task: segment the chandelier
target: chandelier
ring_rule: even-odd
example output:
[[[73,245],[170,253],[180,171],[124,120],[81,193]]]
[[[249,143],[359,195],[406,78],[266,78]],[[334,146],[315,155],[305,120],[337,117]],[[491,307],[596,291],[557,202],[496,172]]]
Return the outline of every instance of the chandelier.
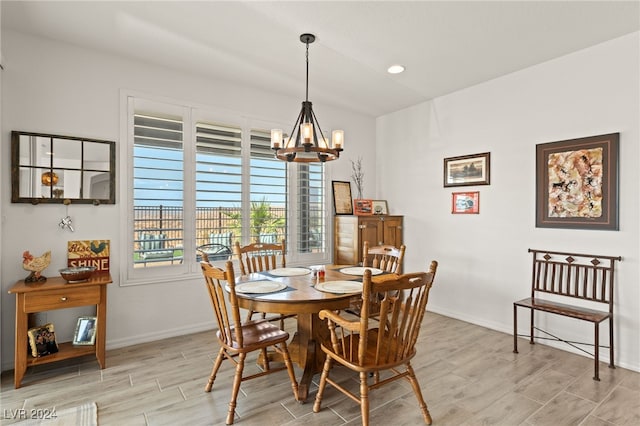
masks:
[[[289,136],[285,137],[281,129],[271,129],[271,147],[274,151],[276,158],[288,162],[323,162],[336,160],[343,149],[344,139],[344,131],[335,129],[332,133],[331,148],[329,145],[329,141],[324,135],[312,108],[312,104],[308,99],[309,61],[309,44],[315,42],[315,35],[306,33],[300,36],[300,41],[306,44],[306,97],[299,115]]]

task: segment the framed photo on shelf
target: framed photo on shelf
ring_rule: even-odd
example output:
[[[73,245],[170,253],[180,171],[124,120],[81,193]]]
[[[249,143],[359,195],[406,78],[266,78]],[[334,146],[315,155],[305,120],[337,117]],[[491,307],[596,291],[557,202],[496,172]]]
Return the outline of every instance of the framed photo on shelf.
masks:
[[[353,215],[353,203],[351,193],[350,182],[346,181],[332,181],[335,215]]]
[[[618,230],[618,167],[619,133],[608,134],[547,143],[536,145],[536,227],[603,230]]]
[[[373,200],[369,199],[354,199],[354,215],[373,215]]]
[[[475,185],[490,185],[490,152],[476,154],[454,157],[444,158],[444,187],[466,186]]]
[[[58,347],[55,336],[54,326],[51,322],[42,326],[35,327],[28,329],[28,338],[32,356],[35,358],[52,354],[58,352]]]
[[[452,214],[479,214],[479,192],[456,192],[452,193]]]
[[[74,345],[95,345],[96,327],[97,317],[87,316],[78,318],[75,332],[73,342]]]
[[[388,213],[387,201],[385,200],[373,200],[372,204],[373,212],[374,214],[379,215],[387,215]]]

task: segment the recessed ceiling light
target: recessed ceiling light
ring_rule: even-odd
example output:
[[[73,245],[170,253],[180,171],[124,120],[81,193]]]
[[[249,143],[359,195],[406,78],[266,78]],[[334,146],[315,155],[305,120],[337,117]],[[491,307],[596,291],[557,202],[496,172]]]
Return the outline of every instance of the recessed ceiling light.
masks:
[[[405,67],[401,65],[395,64],[397,65],[393,65],[388,68],[387,72],[391,74],[397,74],[402,73],[405,69]]]

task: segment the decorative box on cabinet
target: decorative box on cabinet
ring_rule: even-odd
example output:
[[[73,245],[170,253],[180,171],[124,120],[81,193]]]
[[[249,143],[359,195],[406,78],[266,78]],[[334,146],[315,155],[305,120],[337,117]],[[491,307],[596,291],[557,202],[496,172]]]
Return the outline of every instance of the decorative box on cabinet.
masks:
[[[392,245],[399,248],[403,243],[403,216],[388,215],[356,216],[339,215],[334,217],[334,264],[359,265],[362,263],[362,254],[363,243],[367,241],[370,247],[381,245]]]

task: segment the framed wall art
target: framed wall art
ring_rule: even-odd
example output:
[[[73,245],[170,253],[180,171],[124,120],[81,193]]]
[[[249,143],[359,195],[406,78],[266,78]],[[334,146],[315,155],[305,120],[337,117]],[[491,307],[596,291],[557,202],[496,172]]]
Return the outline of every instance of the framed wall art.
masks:
[[[73,341],[73,345],[95,345],[96,329],[96,324],[97,318],[90,316],[86,316],[78,318],[78,319]]]
[[[490,185],[490,152],[447,158],[444,159],[444,187],[479,185]]]
[[[614,133],[540,144],[536,145],[536,227],[605,230],[618,230],[618,167],[619,133]]]
[[[353,215],[353,203],[352,199],[351,192],[350,182],[346,181],[332,181],[335,215]]]
[[[373,214],[380,215],[386,215],[388,214],[388,210],[387,201],[385,200],[373,200],[372,204]]]
[[[456,192],[452,193],[452,214],[479,214],[479,209],[480,205],[479,200],[479,192]]]
[[[355,215],[373,215],[373,200],[369,199],[354,199],[354,211]]]

